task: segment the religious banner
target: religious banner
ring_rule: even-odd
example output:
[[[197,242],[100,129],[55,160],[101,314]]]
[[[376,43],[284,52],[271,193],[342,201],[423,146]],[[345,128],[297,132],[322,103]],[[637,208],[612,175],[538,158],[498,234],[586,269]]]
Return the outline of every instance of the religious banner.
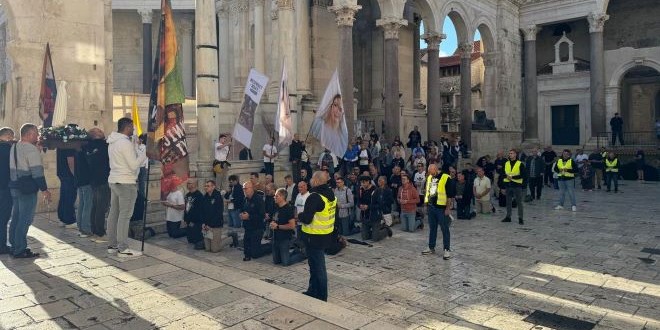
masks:
[[[287,85],[288,76],[287,76],[285,64],[283,62],[282,75],[279,94],[277,113],[275,123],[275,131],[278,132],[279,140],[278,138],[279,149],[290,145],[293,138],[289,96]]]
[[[184,90],[176,33],[170,0],[161,0],[161,16],[157,50],[154,66],[154,73],[151,89],[147,149],[147,154],[150,159],[159,160],[162,164],[161,189],[161,199],[165,199],[168,193],[187,180],[189,175],[188,158],[189,153],[187,149],[182,104],[185,100]]]
[[[268,77],[260,73],[254,69],[251,69],[248,78],[244,93],[244,101],[242,105],[238,120],[234,128],[233,136],[236,141],[249,148],[251,144],[251,140],[253,135],[254,120],[256,109],[264,92],[269,79]]]
[[[39,102],[39,115],[43,122],[43,127],[51,127],[54,113],[55,103],[57,96],[57,90],[51,56],[49,44],[47,42],[43,66]]]
[[[315,118],[310,129],[310,133],[318,139],[323,147],[328,149],[337,156],[341,157],[345,154],[348,143],[348,132],[341,97],[341,90],[337,71],[335,71],[326,89],[323,97],[316,112]]]

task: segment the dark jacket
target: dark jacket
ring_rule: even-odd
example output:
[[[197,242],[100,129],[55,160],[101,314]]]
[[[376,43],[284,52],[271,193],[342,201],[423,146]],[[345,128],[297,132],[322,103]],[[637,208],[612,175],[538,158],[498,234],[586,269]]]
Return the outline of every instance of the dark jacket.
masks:
[[[617,132],[622,130],[623,122],[622,118],[620,117],[612,117],[610,121],[611,130]]]
[[[83,149],[86,155],[87,163],[89,165],[90,175],[89,179],[92,186],[108,185],[108,178],[110,171],[108,152],[108,145],[104,139],[94,139],[89,142]]]
[[[272,219],[276,210],[276,206],[274,198],[274,196],[269,195],[265,195],[264,200],[264,207],[265,213],[267,213],[269,218],[268,220]]]
[[[299,214],[299,221],[304,224],[310,224],[312,221],[315,213],[321,211],[325,208],[325,204],[320,196],[322,195],[331,201],[335,199],[334,191],[326,184],[324,184],[310,189],[310,196],[307,198],[303,212]],[[333,234],[322,235],[318,235],[303,233],[303,239],[309,248],[322,249],[330,247],[333,241]]]
[[[203,223],[212,228],[219,228],[223,227],[223,200],[221,194],[216,189],[209,195],[208,193],[204,194],[203,203]]]
[[[302,149],[303,144],[302,141],[292,141],[289,150],[290,153],[289,160],[290,161],[296,160],[301,161]]]
[[[254,231],[258,230],[263,229],[265,212],[264,200],[263,200],[262,196],[258,195],[256,191],[255,191],[251,198],[245,197],[245,201],[241,210],[249,214],[249,219],[246,221],[242,221],[244,227],[246,231]]]
[[[365,211],[360,211],[362,220],[367,222],[370,218],[371,199],[374,192],[376,188],[372,185],[369,189],[365,190],[360,187],[358,190],[357,206],[362,205],[368,205],[368,209]]]
[[[204,205],[204,196],[199,190],[187,193],[185,197],[185,206],[184,221],[187,223],[193,223],[200,224],[204,223],[203,219]]]
[[[578,173],[578,168],[577,163],[573,160],[571,158],[571,161],[572,165],[570,170],[567,172],[574,173]],[[564,181],[573,180],[574,178],[569,177],[565,177],[559,176],[558,179],[560,181]],[[554,166],[553,168],[555,173],[560,173],[558,166]],[[563,160],[566,161],[568,160]]]
[[[589,160],[591,164],[594,169],[604,169],[604,161],[603,157],[600,153],[596,152],[594,152],[589,155]]]
[[[378,187],[380,188],[376,188],[371,196],[371,202],[369,208],[371,213],[370,218],[371,220],[376,221],[382,219],[382,214],[391,214],[392,210],[391,206],[394,201],[392,190],[387,187],[383,188]]]
[[[234,204],[234,210],[241,210],[243,207],[245,200],[245,196],[241,185],[237,183],[230,190],[225,193],[224,198],[228,200]]]
[[[539,177],[544,173],[545,169],[545,163],[543,159],[541,157],[537,156],[529,156],[526,161],[526,166],[528,171],[528,177],[530,177],[534,178]],[[532,164],[533,161],[534,163],[534,173],[531,172]]]
[[[10,172],[9,167],[10,161],[10,153],[11,147],[14,142],[0,142],[0,189],[7,189],[10,181]]]
[[[90,185],[91,175],[90,168],[87,159],[86,153],[84,149],[79,150],[81,151],[76,152],[75,159],[75,167],[74,176],[76,187],[81,187],[85,186]]]

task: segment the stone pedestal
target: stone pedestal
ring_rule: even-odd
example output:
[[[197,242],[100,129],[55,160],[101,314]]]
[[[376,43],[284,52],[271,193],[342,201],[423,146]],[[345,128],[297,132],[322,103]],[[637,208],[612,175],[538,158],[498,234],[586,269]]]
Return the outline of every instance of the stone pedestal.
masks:
[[[461,138],[468,147],[469,148],[471,144],[471,125],[472,121],[471,92],[471,55],[473,47],[472,41],[467,43],[463,43],[458,46],[461,54],[460,67],[461,75],[460,73],[461,82],[460,80],[461,102],[461,123],[460,134]]]
[[[439,69],[439,43],[447,36],[431,32],[427,32],[423,37],[428,45],[428,59],[427,82],[427,124],[428,140],[440,141],[441,135],[441,123],[442,119],[441,112],[440,84]]]
[[[399,50],[399,28],[406,25],[408,21],[394,18],[385,18],[377,21],[377,26],[383,27],[385,43],[384,52],[384,67],[385,75],[384,84],[385,106],[384,116],[385,130],[390,139],[400,135],[401,125],[400,120],[402,116],[400,109],[399,90],[399,60],[398,56]],[[391,140],[385,142],[391,142]]]
[[[610,17],[608,15],[597,13],[593,13],[587,17],[589,23],[590,41],[590,81],[591,103],[591,110],[592,114],[591,119],[592,136],[596,136],[598,133],[606,131],[606,126],[605,91],[603,33],[604,22]]]
[[[197,96],[198,148],[198,160],[210,164],[214,156],[213,150],[214,140],[219,136],[218,72],[217,51],[217,36],[215,26],[215,0],[197,0],[195,15],[196,28],[195,32],[196,40],[196,74]]]
[[[539,29],[535,26],[529,26],[523,29],[525,40],[524,45],[525,61],[524,65],[525,75],[524,81],[525,103],[525,107],[523,123],[524,140],[538,140],[538,101],[536,55],[536,35]]]
[[[349,139],[353,137],[355,133],[355,129],[356,113],[354,105],[354,95],[353,91],[354,87],[353,78],[353,48],[352,29],[355,18],[355,13],[363,7],[358,5],[356,0],[345,3],[327,8],[335,14],[339,32],[339,74],[340,84],[342,91],[342,98],[348,131]]]
[[[151,9],[142,9],[137,11],[141,15],[143,31],[142,29],[143,54],[142,59],[143,59],[142,90],[142,94],[149,94],[151,91],[153,61],[152,48],[152,17],[153,13]]]

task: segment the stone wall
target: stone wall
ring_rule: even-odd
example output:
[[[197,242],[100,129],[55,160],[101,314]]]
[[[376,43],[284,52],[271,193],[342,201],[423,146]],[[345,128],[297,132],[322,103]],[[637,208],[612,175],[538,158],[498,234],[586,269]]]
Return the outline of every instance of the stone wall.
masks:
[[[506,150],[514,147],[518,147],[521,145],[522,137],[522,132],[518,131],[472,131],[472,162],[475,163],[478,158],[485,155],[490,155],[493,160],[498,150],[502,149]]]
[[[536,42],[536,48],[537,70],[544,68],[547,64],[555,61],[555,50],[554,45],[563,35],[556,35],[556,30],[559,25],[566,25],[571,31],[566,33],[567,38],[574,42],[573,50],[575,60],[580,59],[586,61],[590,61],[590,42],[589,27],[586,19],[581,20],[545,26],[538,32]],[[560,52],[560,56],[568,58],[568,48],[564,43]]]
[[[513,131],[520,130],[522,122],[522,107],[521,62],[522,41],[519,31],[520,26],[519,19],[519,9],[515,5],[508,1],[498,1],[497,14],[497,30],[495,38],[497,45],[498,54],[495,63],[497,68],[497,72],[495,80],[497,84],[495,91],[496,98],[495,102],[497,111],[494,115],[494,118],[497,129]]]
[[[610,50],[624,47],[641,48],[655,47],[660,46],[660,7],[657,0],[637,0],[633,1],[625,0],[610,0],[607,11],[610,16],[604,27],[604,50]]]

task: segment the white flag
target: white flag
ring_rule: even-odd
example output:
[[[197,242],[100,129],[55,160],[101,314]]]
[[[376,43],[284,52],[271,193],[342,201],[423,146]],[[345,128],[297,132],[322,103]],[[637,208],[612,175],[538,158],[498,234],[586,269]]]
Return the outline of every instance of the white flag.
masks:
[[[255,112],[268,82],[269,78],[254,69],[251,68],[245,90],[244,100],[241,109],[238,120],[234,128],[233,137],[244,146],[250,148],[253,132]]]
[[[324,94],[323,98],[317,110],[315,118],[310,131],[321,143],[323,147],[328,149],[340,158],[345,154],[348,143],[348,133],[343,106],[341,90],[337,71],[335,71]]]
[[[283,62],[278,104],[277,113],[275,123],[275,130],[278,134],[279,137],[278,142],[280,148],[285,147],[291,144],[293,138],[291,117],[289,95],[287,85],[288,76],[287,76],[285,64]]]

